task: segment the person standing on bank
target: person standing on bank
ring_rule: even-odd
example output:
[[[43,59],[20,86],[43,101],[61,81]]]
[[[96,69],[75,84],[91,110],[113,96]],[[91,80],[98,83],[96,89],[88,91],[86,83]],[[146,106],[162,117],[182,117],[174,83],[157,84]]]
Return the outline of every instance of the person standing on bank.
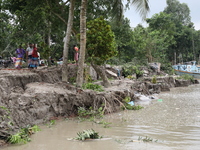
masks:
[[[73,50],[74,48],[74,59],[77,65],[78,63],[79,53],[79,49],[75,44]]]
[[[26,50],[26,59],[28,63],[28,68],[30,68],[30,64],[32,60],[32,58],[33,46],[30,42],[29,45],[29,46]]]
[[[22,68],[22,63],[24,56],[24,54],[27,52],[22,48],[21,44],[18,49],[16,51],[17,56],[15,64],[15,68],[20,69]]]
[[[38,59],[39,55],[38,57],[37,47],[36,44],[33,44],[33,48],[31,61],[30,64],[30,68],[32,68],[35,69],[33,68],[37,69],[38,63]]]

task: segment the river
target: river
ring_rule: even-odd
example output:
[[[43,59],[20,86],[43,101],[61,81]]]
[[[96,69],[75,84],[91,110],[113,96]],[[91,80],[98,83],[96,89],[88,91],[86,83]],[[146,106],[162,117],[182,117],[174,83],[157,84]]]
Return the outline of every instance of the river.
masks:
[[[82,122],[75,120],[56,121],[56,124],[50,127],[46,125],[41,126],[41,131],[31,136],[32,141],[24,145],[14,145],[3,148],[3,150],[103,150],[174,150],[200,150],[200,85],[192,85],[188,87],[173,88],[170,92],[163,92],[157,96],[160,100],[152,100],[151,104],[140,110],[134,111],[124,111],[104,116],[104,121],[112,124],[108,124],[109,128],[104,128],[102,124],[98,124],[90,122]],[[76,141],[70,139],[77,136],[77,132],[85,130],[86,129],[93,129],[103,136],[103,138],[98,140],[88,140],[84,142]],[[153,140],[149,142],[145,142],[142,140],[138,140],[139,138],[144,139],[147,137]]]

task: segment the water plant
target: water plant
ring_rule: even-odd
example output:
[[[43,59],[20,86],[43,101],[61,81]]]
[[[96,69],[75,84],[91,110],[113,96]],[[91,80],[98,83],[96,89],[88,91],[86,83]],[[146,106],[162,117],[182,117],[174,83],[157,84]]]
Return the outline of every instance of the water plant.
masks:
[[[145,108],[142,106],[138,105],[136,106],[132,106],[132,109],[135,110],[139,110]]]
[[[78,132],[77,134],[78,136],[74,139],[83,141],[85,140],[90,139],[99,139],[103,137],[98,135],[100,134],[92,129],[87,129],[89,130],[83,130],[82,132]]]
[[[113,124],[111,122],[102,121],[98,122],[94,122],[98,124],[102,124],[104,128],[110,128],[110,126],[108,125]]]
[[[55,120],[50,120],[50,121],[47,125],[49,128],[53,126],[54,124],[55,126]]]
[[[135,106],[136,105],[132,105],[128,102],[131,102],[131,98],[128,96],[123,99],[124,106],[122,107],[123,109],[132,110],[138,110],[143,108],[145,108],[139,105]]]
[[[31,127],[29,126],[26,127],[21,129],[20,131],[15,134],[11,135],[8,139],[9,143],[14,144],[26,144],[26,143],[31,141],[30,136],[36,132],[41,130],[40,129],[37,125],[35,125]]]
[[[138,141],[149,142],[157,142],[159,140],[154,140],[150,137],[146,136],[147,137],[140,137],[139,135]]]

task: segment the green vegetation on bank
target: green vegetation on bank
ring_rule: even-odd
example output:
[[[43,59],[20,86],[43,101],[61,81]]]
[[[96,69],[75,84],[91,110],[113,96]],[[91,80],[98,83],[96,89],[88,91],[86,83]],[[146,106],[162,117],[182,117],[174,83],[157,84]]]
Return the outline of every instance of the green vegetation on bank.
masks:
[[[104,112],[103,107],[99,107],[97,110],[93,110],[95,109],[91,107],[88,109],[87,109],[84,107],[79,107],[78,110],[78,118],[81,120],[90,120],[92,121],[96,119],[100,119],[103,118],[104,114]]]
[[[35,125],[31,127],[29,126],[26,127],[21,129],[20,131],[15,134],[10,136],[8,139],[9,143],[14,144],[26,144],[26,143],[31,141],[30,136],[35,133],[41,130],[40,129],[37,125]]]
[[[134,110],[139,110],[145,108],[139,105],[135,106],[137,105],[132,105],[130,104],[131,100],[131,98],[127,96],[123,101],[124,106],[122,107],[123,109]]]
[[[193,84],[194,82],[194,77],[190,75],[186,74],[183,75],[179,76],[181,77],[177,77],[177,79],[181,79],[191,81]]]
[[[100,85],[95,84],[91,83],[84,83],[82,87],[84,89],[89,89],[100,92],[104,91],[102,86]]]

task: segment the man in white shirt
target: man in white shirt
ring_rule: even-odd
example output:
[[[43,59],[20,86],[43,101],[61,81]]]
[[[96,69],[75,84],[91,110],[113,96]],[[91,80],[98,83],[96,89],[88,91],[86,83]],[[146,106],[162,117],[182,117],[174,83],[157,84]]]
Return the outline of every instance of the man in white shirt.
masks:
[[[29,46],[26,50],[26,59],[28,63],[28,68],[30,68],[30,65],[29,67],[31,60],[32,62],[32,57],[33,47],[32,43],[29,43]]]

